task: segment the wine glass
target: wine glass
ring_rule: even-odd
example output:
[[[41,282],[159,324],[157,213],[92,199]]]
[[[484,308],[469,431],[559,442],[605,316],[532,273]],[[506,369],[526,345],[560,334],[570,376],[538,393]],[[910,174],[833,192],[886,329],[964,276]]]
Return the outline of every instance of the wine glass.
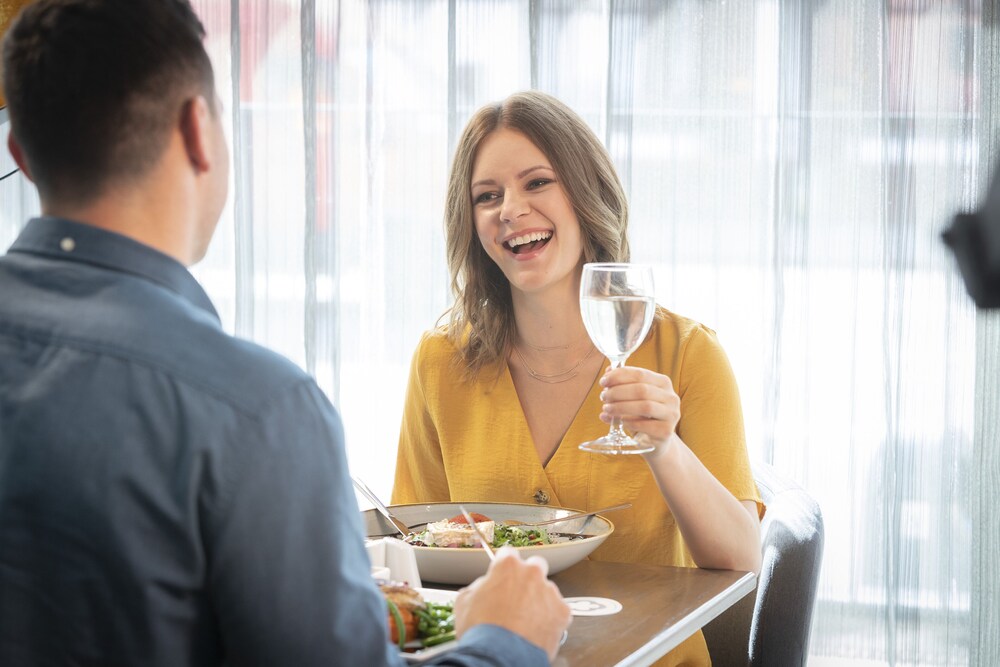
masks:
[[[644,340],[650,328],[655,310],[652,268],[648,266],[625,263],[586,263],[583,268],[580,291],[582,319],[589,335],[596,347],[610,360],[612,368],[621,368],[629,356]],[[579,445],[580,449],[591,452],[615,455],[651,452],[653,447],[639,442],[624,431],[621,418],[614,417],[608,435]]]

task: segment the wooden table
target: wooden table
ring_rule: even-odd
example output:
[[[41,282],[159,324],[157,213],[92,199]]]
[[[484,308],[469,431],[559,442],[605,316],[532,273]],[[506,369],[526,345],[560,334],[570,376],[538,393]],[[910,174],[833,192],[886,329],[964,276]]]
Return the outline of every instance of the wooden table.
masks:
[[[650,665],[755,589],[756,579],[754,573],[602,562],[586,560],[551,577],[565,597],[589,596],[611,598],[621,603],[624,609],[613,615],[592,617],[574,616],[567,640],[553,664],[557,667],[604,666],[630,667]]]

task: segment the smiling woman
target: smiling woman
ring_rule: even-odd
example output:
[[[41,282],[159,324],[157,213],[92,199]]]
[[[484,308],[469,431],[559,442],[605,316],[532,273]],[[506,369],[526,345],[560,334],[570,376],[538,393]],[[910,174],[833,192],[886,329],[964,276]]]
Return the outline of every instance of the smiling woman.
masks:
[[[584,328],[580,302],[581,274],[585,261],[629,261],[625,194],[606,150],[586,123],[560,100],[536,90],[515,94],[474,114],[457,145],[447,200],[447,240],[456,300],[449,325],[426,335],[415,353],[400,439],[393,503],[466,502],[543,503],[585,509],[631,502],[632,509],[616,517],[617,530],[591,553],[592,560],[756,571],[760,556],[758,521],[763,509],[750,470],[735,379],[713,332],[691,320],[658,308],[652,333],[641,341],[628,366],[606,370]],[[594,457],[577,446],[605,434],[612,416],[649,445],[642,457]],[[708,664],[707,648],[697,633],[657,665]],[[553,543],[536,549],[570,548]]]

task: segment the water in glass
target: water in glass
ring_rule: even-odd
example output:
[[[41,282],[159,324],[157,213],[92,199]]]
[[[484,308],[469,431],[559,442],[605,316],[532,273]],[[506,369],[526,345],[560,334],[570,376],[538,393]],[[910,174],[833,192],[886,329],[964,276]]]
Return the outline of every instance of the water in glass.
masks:
[[[654,317],[655,306],[652,271],[648,266],[623,263],[589,263],[584,266],[581,282],[581,312],[584,324],[594,344],[611,362],[612,368],[620,368],[646,337]],[[621,420],[615,418],[606,436],[581,444],[580,448],[587,451],[609,454],[631,454],[652,451],[652,446],[641,443],[624,431]]]

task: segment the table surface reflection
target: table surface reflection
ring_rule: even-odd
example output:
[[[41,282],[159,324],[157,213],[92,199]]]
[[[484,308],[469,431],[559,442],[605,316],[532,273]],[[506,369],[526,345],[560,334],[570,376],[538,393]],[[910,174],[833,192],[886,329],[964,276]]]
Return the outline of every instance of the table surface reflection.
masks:
[[[633,667],[652,664],[710,621],[755,589],[757,579],[753,573],[745,572],[602,562],[585,560],[551,577],[565,597],[593,596],[617,600],[624,607],[617,614],[602,616],[574,616],[567,640],[553,664],[557,667],[604,667],[608,666]]]

